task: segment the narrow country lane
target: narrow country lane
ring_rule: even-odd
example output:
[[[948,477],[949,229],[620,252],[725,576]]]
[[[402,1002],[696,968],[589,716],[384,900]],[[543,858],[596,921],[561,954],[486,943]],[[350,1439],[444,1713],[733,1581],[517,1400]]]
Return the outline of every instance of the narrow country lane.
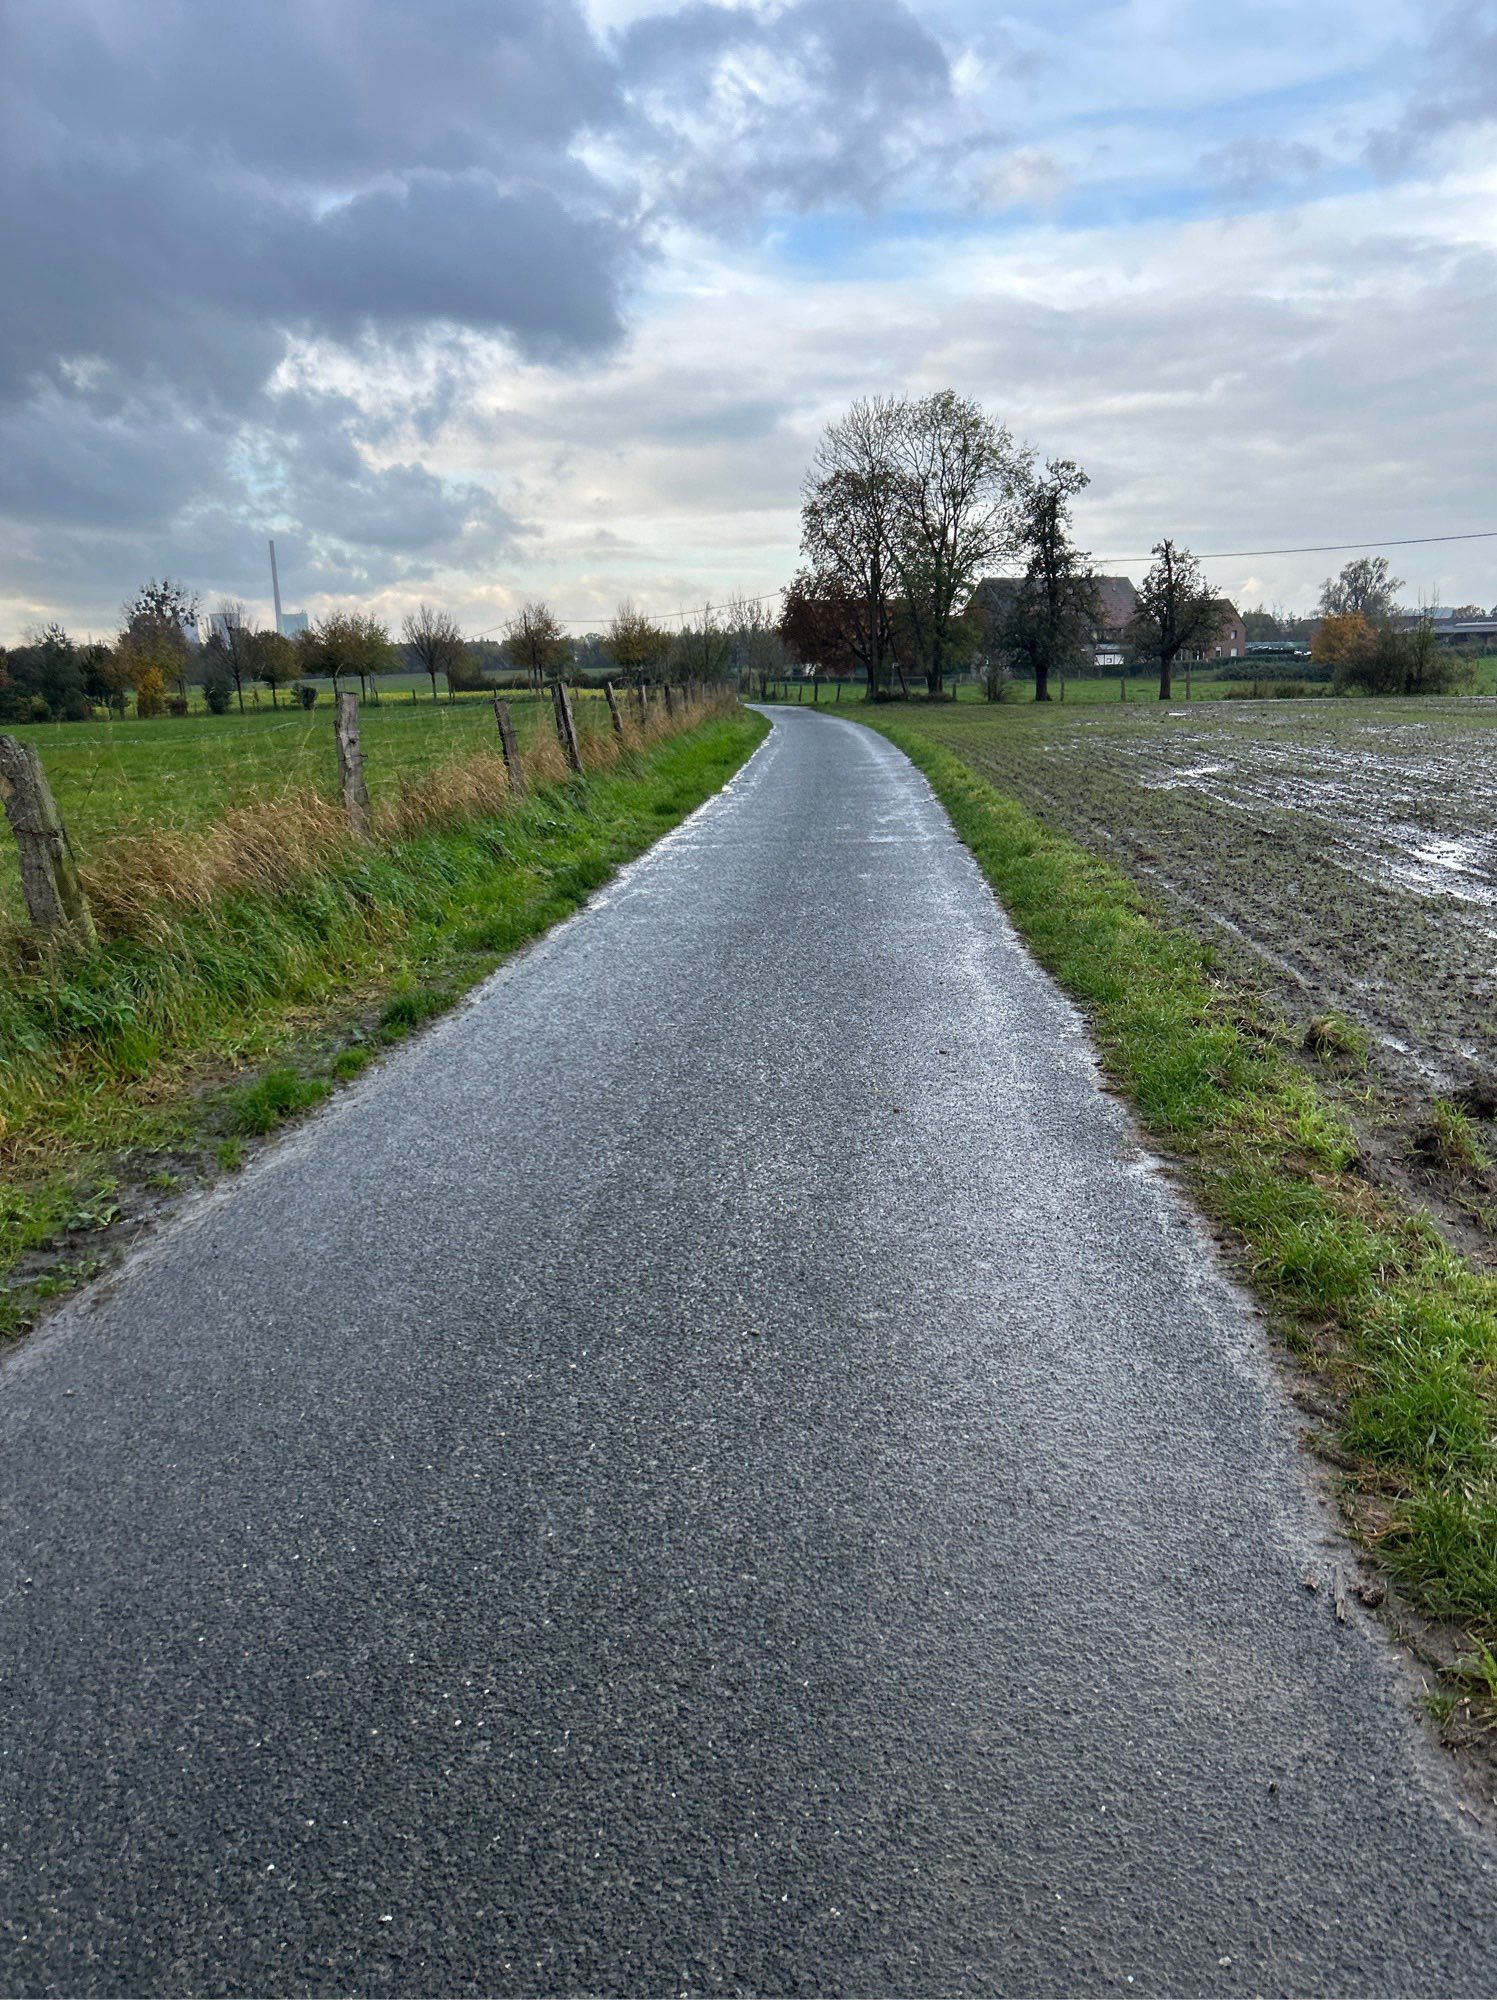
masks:
[[[158,1238],[119,1279],[18,1353],[0,1381],[0,1989],[7,1993],[1094,1993],[1491,1993],[1497,1990],[1497,1849],[1459,1808],[1381,1636],[1300,1583],[1332,1558],[1258,1325],[1099,1084],[1078,1019],[1021,950],[921,778],[890,744],[846,722],[781,710],[771,739],[733,785],[586,910]]]

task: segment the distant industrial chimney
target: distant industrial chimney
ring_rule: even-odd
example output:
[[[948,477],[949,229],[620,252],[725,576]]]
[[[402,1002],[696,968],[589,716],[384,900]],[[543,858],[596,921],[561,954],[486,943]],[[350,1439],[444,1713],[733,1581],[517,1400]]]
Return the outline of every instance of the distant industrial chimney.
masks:
[[[269,540],[269,549],[274,601],[275,629],[279,636],[283,633],[282,609],[274,539]]]

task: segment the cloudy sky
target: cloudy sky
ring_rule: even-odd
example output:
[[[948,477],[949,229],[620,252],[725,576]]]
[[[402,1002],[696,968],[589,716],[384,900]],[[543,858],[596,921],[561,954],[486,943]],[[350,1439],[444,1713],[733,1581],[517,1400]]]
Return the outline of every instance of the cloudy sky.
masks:
[[[395,618],[421,597],[447,604],[478,632],[538,594],[578,626],[601,625],[624,593],[657,612],[782,583],[794,562],[799,478],[819,425],[855,394],[951,387],[980,398],[1041,452],[1078,457],[1094,478],[1079,520],[1093,552],[1124,568],[1164,532],[1211,553],[1497,529],[1497,0],[1018,0],[210,0],[0,0],[0,641],[50,616],[103,632],[133,584],[160,572],[266,607],[265,536],[277,535],[288,605],[364,601]],[[1392,552],[1412,595],[1497,604],[1497,541]],[[1212,572],[1238,600],[1306,605],[1337,556],[1227,559]]]

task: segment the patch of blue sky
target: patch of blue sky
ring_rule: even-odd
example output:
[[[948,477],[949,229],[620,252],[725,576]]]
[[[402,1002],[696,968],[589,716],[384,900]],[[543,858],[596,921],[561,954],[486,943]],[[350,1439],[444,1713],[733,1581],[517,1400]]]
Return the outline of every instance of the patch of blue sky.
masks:
[[[902,207],[873,212],[850,208],[803,214],[775,211],[764,218],[766,249],[784,275],[854,282],[889,278],[889,256],[914,255],[941,241],[1001,240],[1041,228],[1065,232],[1134,228],[1288,211],[1308,201],[1358,193],[1378,183],[1375,173],[1360,157],[1339,162],[1329,160],[1312,175],[1289,173],[1278,179],[1270,173],[1239,186],[1224,184],[1193,164],[1188,176],[1162,174],[1145,160],[1134,174],[1122,160],[1111,177],[1073,186],[1042,202],[1018,202],[988,209],[978,203],[948,207]]]

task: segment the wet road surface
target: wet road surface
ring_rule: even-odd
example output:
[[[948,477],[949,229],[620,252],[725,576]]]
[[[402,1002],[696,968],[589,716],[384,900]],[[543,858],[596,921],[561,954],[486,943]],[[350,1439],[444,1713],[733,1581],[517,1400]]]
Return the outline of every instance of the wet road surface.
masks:
[[[849,724],[782,711],[771,740],[729,789],[559,931],[156,1239],[109,1292],[68,1311],[0,1379],[0,1988],[7,1992],[950,1992],[1491,1993],[1497,1985],[1497,1879],[1490,1840],[1461,1813],[1380,1637],[1301,1586],[1330,1526],[1305,1487],[1256,1323],[1098,1085],[1076,1017],[1021,951],[924,784],[893,746]]]

